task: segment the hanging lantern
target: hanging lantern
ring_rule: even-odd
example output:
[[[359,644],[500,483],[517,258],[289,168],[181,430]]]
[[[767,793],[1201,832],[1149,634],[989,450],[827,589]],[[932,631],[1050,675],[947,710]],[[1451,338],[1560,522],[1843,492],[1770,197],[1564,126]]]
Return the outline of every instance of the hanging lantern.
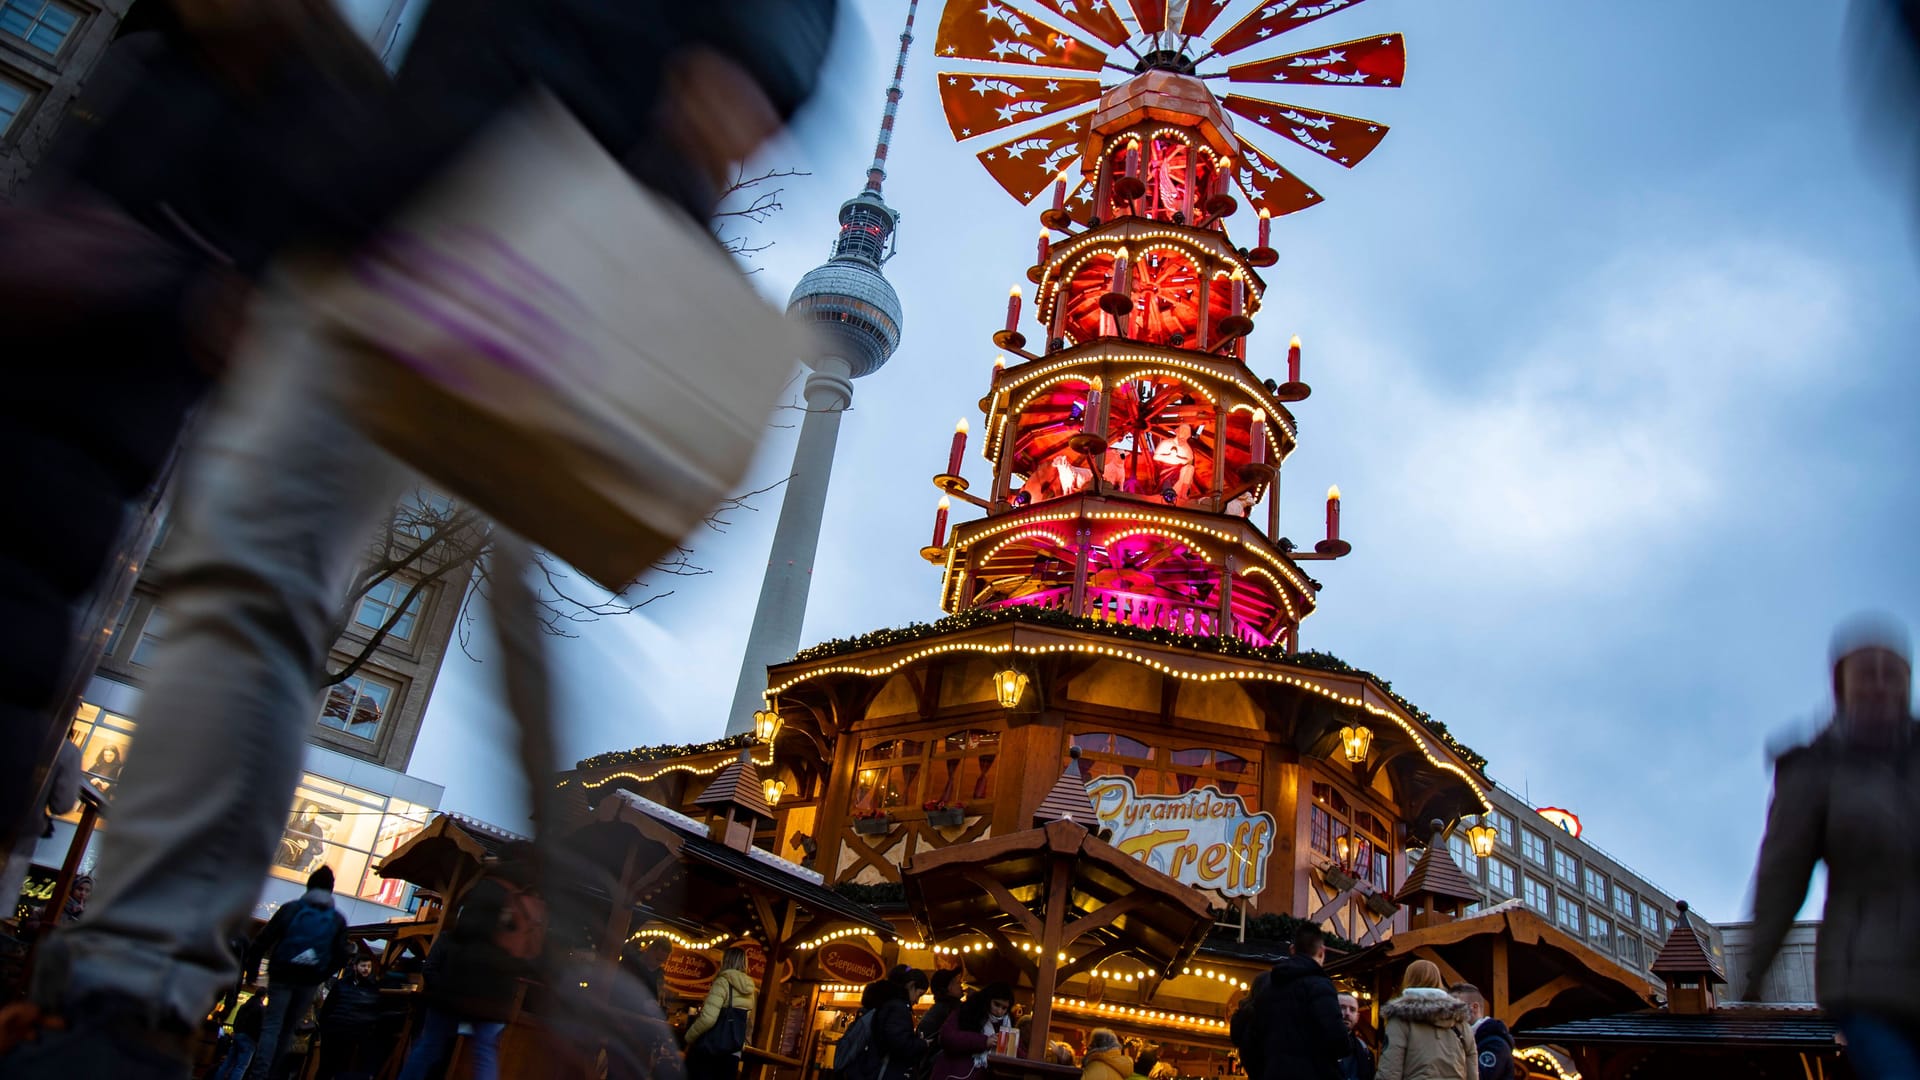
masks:
[[[767,779],[763,785],[763,794],[769,806],[777,806],[784,794],[787,786],[784,781],[776,779]]]
[[[1028,675],[1013,668],[1007,668],[996,673],[993,678],[996,697],[1002,708],[1010,710],[1017,708],[1031,679]]]
[[[1484,815],[1479,823],[1465,831],[1472,851],[1476,857],[1485,859],[1494,853],[1497,836],[1497,828],[1486,822]]]
[[[1348,835],[1343,834],[1335,838],[1334,842],[1335,852],[1338,864],[1343,867],[1348,864],[1352,848],[1351,840]]]
[[[762,742],[768,743],[772,742],[779,727],[780,719],[778,713],[771,710],[762,709],[755,712],[753,716],[755,737]]]
[[[1370,728],[1363,725],[1343,726],[1339,733],[1343,754],[1348,762],[1355,765],[1364,764],[1367,759],[1373,734]]]

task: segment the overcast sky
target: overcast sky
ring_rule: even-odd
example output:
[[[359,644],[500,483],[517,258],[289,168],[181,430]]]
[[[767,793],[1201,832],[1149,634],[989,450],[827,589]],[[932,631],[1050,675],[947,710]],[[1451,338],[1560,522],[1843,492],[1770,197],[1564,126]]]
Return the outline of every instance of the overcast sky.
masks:
[[[1284,526],[1297,539],[1317,536],[1327,484],[1341,485],[1351,558],[1314,570],[1326,586],[1302,641],[1378,673],[1486,756],[1501,784],[1582,815],[1590,839],[1717,921],[1742,917],[1769,786],[1764,741],[1825,708],[1827,634],[1842,615],[1869,606],[1914,615],[1916,251],[1899,184],[1867,149],[1842,5],[1716,0],[1547,3],[1540,0],[1376,0],[1296,32],[1301,48],[1392,29],[1408,34],[1409,67],[1404,90],[1303,88],[1288,100],[1387,121],[1393,133],[1352,173],[1303,151],[1278,154],[1328,201],[1277,223],[1269,292],[1249,362],[1264,375],[1282,371],[1287,335],[1302,335],[1312,399],[1298,406],[1303,446],[1286,464]],[[1031,261],[1036,224],[947,134],[932,81],[939,0],[924,3],[885,194],[902,215],[899,256],[886,268],[907,310],[903,346],[885,369],[859,382],[842,433],[802,644],[937,617],[937,573],[921,560],[951,427],[984,393],[1007,289]],[[697,547],[710,576],[657,583],[675,595],[558,644],[570,724],[566,760],[617,747],[712,738],[722,731],[778,507],[776,494]],[[776,299],[826,254],[836,206],[861,185],[905,2],[860,0],[833,71],[833,96],[800,139],[767,158],[814,174],[787,184],[758,281]],[[522,822],[497,706],[489,668],[456,656],[443,673],[410,771],[447,786],[445,805],[513,826]],[[745,487],[787,474],[795,431],[773,429]],[[966,472],[984,484],[988,467],[970,451]]]

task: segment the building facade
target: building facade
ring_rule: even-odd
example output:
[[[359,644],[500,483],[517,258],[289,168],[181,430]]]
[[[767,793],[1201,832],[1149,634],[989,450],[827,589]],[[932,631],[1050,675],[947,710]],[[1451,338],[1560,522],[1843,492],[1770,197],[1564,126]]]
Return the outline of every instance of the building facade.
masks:
[[[1679,899],[1574,832],[1579,823],[1560,824],[1562,812],[1549,809],[1550,818],[1509,789],[1495,784],[1487,793],[1494,807],[1483,820],[1494,828],[1493,850],[1487,857],[1477,857],[1464,829],[1452,829],[1447,841],[1451,855],[1467,877],[1483,890],[1489,906],[1516,899],[1533,912],[1628,968],[1652,978],[1651,966],[1677,922]],[[1716,959],[1723,953],[1720,930],[1694,914],[1687,917]]]
[[[133,0],[0,0],[0,201],[10,199],[45,153],[72,103],[110,42]]]
[[[1817,1002],[1817,974],[1816,957],[1821,922],[1800,920],[1792,925],[1777,957],[1761,985],[1757,1001],[1776,1004],[1802,1004]],[[1720,923],[1715,927],[1724,948],[1724,958],[1730,996],[1745,993],[1752,965],[1752,922]]]

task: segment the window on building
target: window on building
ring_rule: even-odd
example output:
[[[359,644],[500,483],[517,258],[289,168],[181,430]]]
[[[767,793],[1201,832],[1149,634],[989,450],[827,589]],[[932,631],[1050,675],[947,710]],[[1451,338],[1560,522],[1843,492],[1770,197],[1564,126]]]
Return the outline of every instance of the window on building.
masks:
[[[1640,924],[1651,934],[1659,935],[1661,932],[1659,912],[1653,905],[1643,900],[1640,906]]]
[[[1593,947],[1602,951],[1611,952],[1613,948],[1613,934],[1611,920],[1595,911],[1587,913],[1588,938]]]
[[[897,807],[918,806],[918,785],[925,763],[927,743],[921,740],[889,739],[871,743],[862,751],[856,776],[853,805],[855,812],[882,811]]]
[[[1480,875],[1479,859],[1472,851],[1466,837],[1456,834],[1448,839],[1448,848],[1455,862],[1469,878],[1478,879]]]
[[[0,136],[6,135],[17,117],[25,108],[32,95],[31,91],[27,86],[0,75]]]
[[[50,54],[56,54],[80,20],[79,10],[57,0],[0,0],[0,31],[22,39],[35,48]]]
[[[363,673],[349,677],[329,688],[320,720],[322,725],[371,742],[377,739],[381,727],[399,693],[398,684]]]
[[[1639,939],[1628,932],[1623,927],[1616,935],[1616,941],[1617,953],[1622,962],[1632,967],[1639,968],[1643,963]]]
[[[390,577],[366,589],[356,608],[354,619],[356,626],[370,634],[378,632],[391,619],[395,619],[388,633],[389,637],[401,641],[411,640],[425,599],[425,590],[407,601],[408,594],[413,587],[412,583]],[[403,602],[407,605],[403,612],[399,607]]]
[[[1554,867],[1556,875],[1563,883],[1578,888],[1580,881],[1580,864],[1578,859],[1565,850],[1557,849],[1554,852]]]
[[[138,602],[138,597],[129,596],[116,617],[108,638],[106,648],[109,653],[116,653],[120,652]]]
[[[1607,903],[1609,880],[1605,874],[1588,866],[1585,881],[1585,890],[1588,897],[1598,902],[1603,906]]]
[[[324,864],[334,870],[337,891],[395,908],[405,905],[407,889],[406,882],[380,878],[375,871],[379,860],[402,845],[425,825],[432,811],[423,807],[308,773],[298,786],[271,870],[274,876],[299,883]]]
[[[963,805],[969,801],[991,798],[994,792],[1000,733],[990,729],[967,729],[951,732],[934,744],[931,765],[931,775],[926,796],[926,802],[937,801],[947,805]]]
[[[1543,915],[1552,915],[1551,896],[1546,883],[1530,875],[1524,875],[1524,901],[1526,906]]]
[[[1488,816],[1488,821],[1495,827],[1498,841],[1501,845],[1511,848],[1514,843],[1513,831],[1514,827],[1514,819],[1502,811],[1495,809]]]
[[[1490,858],[1488,862],[1488,886],[1495,895],[1502,898],[1511,898],[1517,895],[1516,882],[1516,869],[1512,864],[1497,858]]]
[[[1527,860],[1543,867],[1547,865],[1547,847],[1545,838],[1541,835],[1523,827],[1521,831],[1521,850]]]
[[[131,663],[143,666],[150,666],[160,641],[164,639],[168,625],[168,618],[163,610],[154,606],[149,611],[140,631],[139,637],[133,648],[129,659]]]
[[[1557,897],[1556,918],[1561,927],[1578,936],[1582,932],[1581,908],[1578,902],[1571,896],[1563,894]]]
[[[1613,890],[1613,909],[1616,915],[1625,922],[1630,923],[1635,919],[1635,906],[1633,893],[1627,889],[1616,885]]]
[[[1072,734],[1072,744],[1080,748],[1088,778],[1119,775],[1131,780],[1138,795],[1183,795],[1198,788],[1211,786],[1223,795],[1243,797],[1251,811],[1259,806],[1259,762],[1230,751],[1210,748],[1151,746],[1124,735],[1109,732],[1089,731]]]
[[[1313,850],[1323,855],[1338,858],[1340,839],[1345,838],[1348,844],[1348,868],[1356,878],[1385,890],[1392,888],[1390,850],[1387,823],[1371,812],[1355,808],[1346,795],[1329,783],[1315,781],[1310,788],[1312,800],[1309,810],[1309,841]]]
[[[102,793],[107,793],[118,780],[125,765],[127,751],[134,732],[134,723],[130,718],[106,711],[90,703],[83,702],[77,710],[69,737],[80,750],[82,770],[86,782]],[[66,819],[77,820],[80,812],[77,807]]]

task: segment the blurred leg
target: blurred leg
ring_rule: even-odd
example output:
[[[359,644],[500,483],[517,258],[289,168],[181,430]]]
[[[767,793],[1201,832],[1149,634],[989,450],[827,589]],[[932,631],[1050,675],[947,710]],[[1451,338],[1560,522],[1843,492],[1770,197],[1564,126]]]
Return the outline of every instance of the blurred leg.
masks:
[[[405,471],[363,437],[348,417],[337,373],[347,344],[318,336],[302,308],[279,297],[262,301],[236,372],[186,465],[182,503],[161,600],[172,621],[138,718],[138,731],[116,794],[113,827],[104,833],[95,894],[85,920],[48,941],[36,977],[36,996],[59,1009],[101,994],[139,1004],[155,1027],[192,1027],[237,972],[226,942],[248,921],[277,846],[300,771],[305,736],[318,712],[317,674],[333,636],[334,617],[366,538],[405,485]]]
[[[271,984],[258,1049],[244,1076],[246,1080],[264,1080],[286,1052],[301,1021],[311,1006],[318,990],[317,986],[298,986],[276,983]]]
[[[1881,1080],[1920,1080],[1920,1039],[1915,1032],[1905,1030],[1899,1025],[1882,1017],[1867,1014],[1853,1013],[1840,1018],[1840,1026],[1847,1039],[1846,1054],[1856,1075]]]

